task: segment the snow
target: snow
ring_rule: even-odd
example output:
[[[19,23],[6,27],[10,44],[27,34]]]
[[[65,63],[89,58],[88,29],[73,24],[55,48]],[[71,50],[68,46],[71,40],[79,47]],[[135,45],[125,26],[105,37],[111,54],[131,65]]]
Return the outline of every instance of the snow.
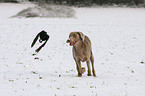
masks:
[[[34,5],[32,4],[18,4],[0,3],[0,13],[4,13],[0,15],[0,55],[0,96],[144,96],[145,92],[144,90],[145,86],[145,63],[139,63],[145,60],[145,38],[145,34],[144,30],[145,20],[144,18],[145,14],[145,8],[104,8],[100,7],[94,8],[74,8],[76,12],[76,18],[69,19],[57,18],[31,18],[27,19],[23,18],[9,18],[14,15],[21,10]],[[82,77],[77,77],[76,66],[72,56],[72,47],[65,43],[68,38],[70,31],[81,31],[85,34],[91,39],[93,52],[95,59],[95,66],[97,77],[90,76],[89,78],[86,71]],[[32,48],[30,47],[32,42],[34,38],[41,30],[46,30],[51,37],[43,49],[35,56],[31,55],[35,53],[35,49],[39,47],[38,43]],[[86,67],[86,63],[82,63],[82,67]],[[35,59],[37,56],[40,59]]]
[[[75,17],[75,12],[71,7],[67,6],[60,5],[56,5],[48,4],[50,5],[46,4],[42,4],[44,5],[35,5],[34,7],[30,7],[26,9],[21,11],[12,17],[17,17],[21,18],[25,17],[23,18],[33,18],[37,17],[48,18],[71,18]]]

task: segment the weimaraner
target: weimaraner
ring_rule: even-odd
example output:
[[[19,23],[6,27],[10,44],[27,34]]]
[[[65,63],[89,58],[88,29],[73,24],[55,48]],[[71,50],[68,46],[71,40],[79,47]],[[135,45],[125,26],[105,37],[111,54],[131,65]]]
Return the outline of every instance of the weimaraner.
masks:
[[[69,40],[68,38],[67,43],[70,43],[70,46],[73,46],[73,57],[76,63],[78,73],[78,77],[81,77],[84,72],[85,72],[85,68],[81,68],[81,61],[84,62],[86,61],[88,69],[88,76],[91,76],[90,62],[90,60],[92,64],[92,68],[93,76],[94,76],[96,77],[94,65],[94,59],[91,46],[91,42],[89,38],[81,32],[71,32],[69,35]]]

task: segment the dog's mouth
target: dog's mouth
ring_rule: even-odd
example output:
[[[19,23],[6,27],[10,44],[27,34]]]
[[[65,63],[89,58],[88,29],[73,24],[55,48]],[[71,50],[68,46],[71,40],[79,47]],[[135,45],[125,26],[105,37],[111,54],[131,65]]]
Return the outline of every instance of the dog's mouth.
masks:
[[[70,46],[72,46],[76,44],[76,42],[70,42]]]
[[[70,43],[70,46],[72,46],[76,44],[78,42],[74,41],[72,43],[69,39],[65,42],[68,43]]]

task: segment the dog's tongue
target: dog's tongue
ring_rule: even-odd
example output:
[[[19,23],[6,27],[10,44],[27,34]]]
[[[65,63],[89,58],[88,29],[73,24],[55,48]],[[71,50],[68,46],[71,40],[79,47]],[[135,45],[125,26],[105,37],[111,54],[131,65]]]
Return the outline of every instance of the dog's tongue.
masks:
[[[72,46],[76,43],[71,42],[70,41],[70,46]]]

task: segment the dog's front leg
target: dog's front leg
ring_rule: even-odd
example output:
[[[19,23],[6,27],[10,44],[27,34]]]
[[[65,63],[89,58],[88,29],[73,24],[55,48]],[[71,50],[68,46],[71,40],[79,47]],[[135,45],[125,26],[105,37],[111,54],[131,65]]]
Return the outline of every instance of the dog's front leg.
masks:
[[[81,64],[80,60],[76,60],[76,65],[78,73],[78,77],[81,77],[82,75],[82,71]]]

